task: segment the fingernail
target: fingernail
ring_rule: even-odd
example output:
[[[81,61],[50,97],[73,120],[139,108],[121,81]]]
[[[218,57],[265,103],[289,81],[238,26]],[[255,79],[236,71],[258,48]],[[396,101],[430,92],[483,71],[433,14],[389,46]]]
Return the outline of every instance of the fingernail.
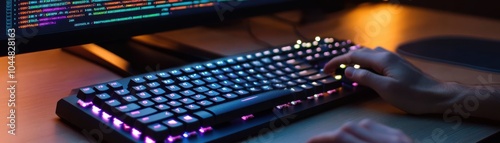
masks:
[[[349,78],[352,78],[353,75],[355,70],[353,67],[347,67],[344,72],[345,76]]]

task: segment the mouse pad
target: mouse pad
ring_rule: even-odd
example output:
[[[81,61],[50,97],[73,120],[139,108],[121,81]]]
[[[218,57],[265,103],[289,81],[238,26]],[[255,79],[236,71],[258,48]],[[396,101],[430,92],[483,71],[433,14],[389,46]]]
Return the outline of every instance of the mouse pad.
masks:
[[[469,67],[475,69],[493,72],[500,72],[500,41],[491,40],[468,37],[445,36],[443,37],[436,37],[414,41],[400,45],[397,49],[397,53],[405,56],[409,56],[433,61]]]

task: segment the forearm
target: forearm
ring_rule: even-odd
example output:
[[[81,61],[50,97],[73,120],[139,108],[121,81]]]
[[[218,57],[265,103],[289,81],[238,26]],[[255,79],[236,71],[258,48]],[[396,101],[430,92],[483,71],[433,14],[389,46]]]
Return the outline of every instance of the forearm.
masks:
[[[442,109],[443,117],[444,119],[453,120],[460,118],[465,119],[471,117],[471,116],[500,121],[500,112],[497,110],[500,110],[500,85],[480,85],[472,86],[464,85],[453,83],[447,83],[450,87],[451,91],[449,97],[451,97],[449,101],[445,105],[448,107]]]

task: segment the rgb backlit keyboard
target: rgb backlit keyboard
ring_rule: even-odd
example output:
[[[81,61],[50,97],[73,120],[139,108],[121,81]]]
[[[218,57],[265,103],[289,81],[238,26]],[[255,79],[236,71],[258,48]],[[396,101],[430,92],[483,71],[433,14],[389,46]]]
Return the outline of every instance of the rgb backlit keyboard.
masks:
[[[113,81],[88,86],[77,89],[68,97],[61,99],[58,103],[56,111],[57,115],[65,121],[81,129],[81,133],[91,141],[96,142],[144,142],[148,143],[173,142],[220,142],[237,141],[245,139],[261,130],[269,127],[269,123],[276,127],[287,125],[291,120],[284,121],[280,119],[292,116],[294,120],[309,116],[316,112],[324,110],[349,100],[351,96],[370,90],[360,87],[346,80],[340,75],[325,74],[321,70],[323,65],[333,57],[361,48],[350,41],[316,37],[313,42],[301,42],[288,46],[238,55],[135,76]]]

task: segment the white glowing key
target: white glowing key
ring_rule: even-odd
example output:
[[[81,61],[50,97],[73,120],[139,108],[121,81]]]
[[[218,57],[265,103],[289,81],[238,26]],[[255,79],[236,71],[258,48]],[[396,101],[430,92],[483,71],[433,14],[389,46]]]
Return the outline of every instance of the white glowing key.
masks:
[[[340,67],[341,68],[346,68],[346,65],[345,64],[341,64]]]
[[[155,141],[149,137],[146,136],[145,139],[145,143],[155,143]]]
[[[359,69],[360,67],[360,65],[356,64],[353,66],[355,69]]]
[[[300,48],[300,45],[299,44],[295,44],[294,47],[296,49]]]
[[[190,120],[194,119],[190,116],[188,115],[182,118],[186,119],[184,120]]]
[[[302,44],[302,41],[301,40],[297,40],[297,44]]]
[[[167,121],[169,122],[167,123],[172,125],[173,124],[177,124],[177,121],[173,120],[169,120],[171,121]]]
[[[340,75],[335,75],[335,79],[338,80],[342,79],[342,76]]]
[[[322,39],[318,36],[316,36],[315,39],[315,41],[320,41]]]

